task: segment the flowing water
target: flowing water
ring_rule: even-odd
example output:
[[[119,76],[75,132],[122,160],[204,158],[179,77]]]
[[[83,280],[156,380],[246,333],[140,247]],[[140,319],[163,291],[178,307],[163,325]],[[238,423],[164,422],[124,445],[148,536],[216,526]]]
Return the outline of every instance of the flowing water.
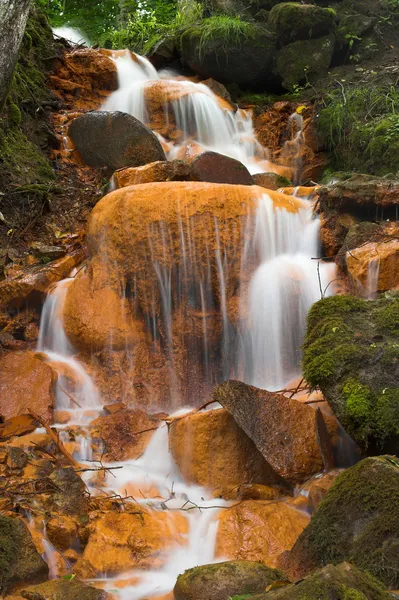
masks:
[[[176,242],[164,223],[159,222],[149,238],[150,274],[156,283],[147,301],[150,308],[159,297],[162,307],[161,317],[149,308],[144,320],[155,342],[158,334],[157,319],[163,319],[162,328],[172,356],[174,329],[172,311],[176,303],[176,293],[187,304],[199,297],[202,335],[198,357],[202,362],[204,377],[212,385],[234,375],[258,387],[277,390],[300,374],[300,349],[305,329],[305,319],[310,306],[319,299],[333,276],[332,267],[320,264],[315,259],[319,254],[319,220],[312,215],[312,200],[304,198],[297,213],[276,207],[266,192],[258,198],[255,212],[247,216],[236,240],[225,241],[224,223],[215,217],[208,234],[215,242],[212,257],[210,246],[200,249],[195,244],[195,221],[180,217]],[[211,499],[209,490],[185,483],[168,449],[168,427],[164,425],[158,428],[144,453],[138,460],[123,462],[123,469],[108,474],[102,486],[102,493],[124,495],[125,489],[156,489],[151,495],[134,499],[143,507],[156,511],[181,510],[187,521],[188,533],[183,544],[172,548],[163,566],[159,570],[133,571],[124,575],[128,584],[118,592],[122,600],[132,600],[164,594],[172,589],[178,575],[188,568],[214,561],[218,512],[226,503]],[[145,122],[150,118],[145,99],[145,88],[155,81],[168,81],[181,92],[170,103],[176,124],[184,139],[170,150],[169,158],[176,156],[180,145],[191,139],[202,146],[239,159],[254,173],[264,171],[267,151],[256,142],[250,113],[222,108],[216,96],[204,85],[188,81],[162,80],[148,61],[127,52],[115,56],[119,78],[119,89],[105,102],[104,109],[126,111]],[[76,354],[65,333],[63,321],[64,302],[73,278],[60,282],[49,294],[43,308],[38,351],[43,352],[59,372],[57,387],[57,409],[70,411],[72,424],[87,426],[95,413],[102,413],[102,401],[95,384]],[[241,278],[238,327],[233,327],[229,319],[228,291],[231,287],[231,255],[242,247],[239,263]],[[222,349],[218,356],[211,355],[210,339],[212,332],[205,315],[219,311],[222,327]],[[80,449],[77,458],[82,461],[93,461],[90,432],[78,438]],[[179,267],[173,270],[165,266],[172,247],[180,247]],[[215,267],[218,283],[217,302],[212,284],[212,272]],[[89,473],[83,477],[91,493],[96,493]],[[106,589],[115,589],[115,580],[105,580]],[[132,287],[137,283],[137,276],[133,274]],[[182,397],[181,406],[191,399]],[[202,251],[201,263],[197,258]]]

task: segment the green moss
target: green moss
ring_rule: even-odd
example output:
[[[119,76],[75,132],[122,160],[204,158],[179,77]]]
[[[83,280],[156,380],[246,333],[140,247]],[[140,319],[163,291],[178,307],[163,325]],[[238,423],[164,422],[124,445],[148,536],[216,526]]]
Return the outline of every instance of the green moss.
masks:
[[[281,44],[284,45],[297,40],[305,40],[322,36],[331,32],[334,27],[336,15],[335,11],[330,8],[323,8],[309,4],[302,4],[294,2],[282,2],[274,6],[270,12],[268,19],[269,26],[275,31]]]
[[[347,296],[338,296],[321,300],[312,307],[308,316],[308,326],[304,347],[303,364],[305,379],[314,387],[320,387],[333,408],[338,418],[349,433],[363,449],[390,447],[399,436],[397,409],[397,394],[389,392],[397,387],[396,372],[399,361],[399,344],[397,339],[399,312],[399,302],[397,298],[376,300],[371,302]]]
[[[21,539],[16,534],[14,525],[11,519],[1,516],[0,517],[0,593],[3,594],[6,592],[9,579],[11,578],[13,561],[20,550]]]
[[[294,90],[297,85],[309,80],[319,77],[325,74],[330,66],[334,48],[334,40],[333,36],[326,36],[319,39],[298,41],[291,43],[280,50],[277,55],[275,70],[275,74],[282,80],[282,84],[284,88],[290,91]]]

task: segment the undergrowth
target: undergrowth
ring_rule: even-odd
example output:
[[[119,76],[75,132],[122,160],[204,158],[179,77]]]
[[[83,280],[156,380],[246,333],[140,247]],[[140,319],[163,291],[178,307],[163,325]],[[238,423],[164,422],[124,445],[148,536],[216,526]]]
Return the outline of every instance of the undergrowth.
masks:
[[[384,87],[372,86],[359,87],[355,86],[345,89],[341,83],[340,88],[324,96],[317,123],[318,130],[327,147],[331,151],[335,169],[343,170],[358,170],[380,175],[391,173],[396,173],[399,168],[399,88],[393,85]]]
[[[217,41],[221,48],[228,46],[238,47],[243,45],[249,39],[253,39],[258,31],[257,26],[253,23],[242,20],[239,16],[235,17],[227,15],[216,15],[205,19],[201,22],[199,43],[198,48],[199,57],[204,55],[208,46]]]

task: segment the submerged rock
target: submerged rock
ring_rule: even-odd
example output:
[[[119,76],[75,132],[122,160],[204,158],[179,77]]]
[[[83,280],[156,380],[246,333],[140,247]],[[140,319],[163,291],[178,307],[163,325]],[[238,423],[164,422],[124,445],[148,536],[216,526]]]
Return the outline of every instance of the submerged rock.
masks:
[[[323,470],[323,461],[317,438],[316,423],[316,413],[312,408],[280,394],[274,393],[259,389],[237,381],[228,381],[216,387],[212,395],[215,401],[219,402],[234,418],[237,423],[253,441],[260,452],[271,467],[286,481],[294,485],[304,481],[312,475]],[[337,427],[335,420],[330,417],[324,417],[331,437],[336,435]]]
[[[283,502],[277,502],[248,500],[239,502],[231,507],[221,511],[216,542],[216,555],[221,558],[226,557],[233,559],[256,561],[260,561],[271,567],[276,567],[280,556],[284,552],[291,549],[297,539],[309,522],[309,516],[287,505]]]
[[[349,559],[358,567],[368,571],[391,587],[397,589],[399,585],[399,575],[397,569],[397,561],[399,546],[399,462],[395,457],[383,456],[363,460],[340,475],[329,491],[310,522],[284,561],[284,566],[294,578],[300,578],[317,568],[332,562],[337,563]]]
[[[259,594],[256,600],[318,600],[325,598],[331,600],[388,600],[392,597],[380,582],[365,571],[361,571],[354,566],[348,563],[342,563],[338,565],[328,565],[313,575],[299,582],[295,585],[289,585],[285,586],[281,589],[272,590],[266,594]]]
[[[188,570],[179,576],[173,591],[175,600],[228,600],[235,595],[256,594],[263,592],[269,585],[284,578],[282,573],[259,562],[238,560],[196,567]]]
[[[46,420],[50,420],[55,402],[55,384],[56,378],[54,370],[33,352],[11,352],[2,356],[0,360],[0,395],[2,399],[0,405],[0,413],[8,419],[26,413],[31,409]]]
[[[203,23],[189,28],[184,32],[181,39],[182,53],[182,59],[193,71],[206,78],[213,78],[224,83],[234,83],[245,88],[267,87],[273,84],[273,66],[275,55],[275,38],[263,27],[253,24],[248,24],[249,31],[242,35],[241,41],[225,39],[222,45],[218,36],[208,37],[205,43],[202,39],[203,35]]]
[[[195,158],[191,165],[191,178],[195,181],[232,184],[239,185],[253,185],[254,182],[251,175],[246,167],[239,161],[235,159],[216,152],[208,151]]]
[[[50,581],[25,589],[21,591],[21,596],[27,600],[111,600],[112,596],[103,590],[93,587],[75,579],[71,580],[59,579]]]
[[[48,575],[49,570],[47,565],[36,549],[30,534],[27,528],[19,518],[11,518],[0,515],[0,590],[3,595],[8,589],[14,585],[24,583],[32,583],[46,580]]]
[[[231,415],[223,409],[194,413],[185,418],[176,420],[170,427],[169,434],[169,441],[171,453],[183,476],[186,481],[209,488],[226,490],[239,486],[244,483],[270,484],[281,483],[281,479],[266,462],[254,444],[236,423]]]
[[[399,446],[399,420],[398,416],[399,394],[397,383],[399,379],[399,349],[397,344],[399,327],[399,299],[394,297],[367,302],[350,296],[337,296],[321,300],[312,306],[308,316],[308,325],[304,348],[304,357],[303,362],[305,378],[314,387],[319,386],[339,420],[346,430],[363,449],[384,449],[397,453]]]
[[[158,161],[166,160],[165,154],[159,141],[155,134],[136,118],[125,113],[119,112],[93,111],[79,117],[72,122],[69,128],[69,134],[77,149],[87,165],[97,167],[109,167],[115,170],[125,167],[135,167]]]

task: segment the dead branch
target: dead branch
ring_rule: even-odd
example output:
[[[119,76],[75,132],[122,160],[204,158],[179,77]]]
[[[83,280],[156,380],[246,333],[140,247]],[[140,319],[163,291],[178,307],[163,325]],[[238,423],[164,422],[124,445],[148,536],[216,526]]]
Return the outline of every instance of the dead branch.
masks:
[[[77,401],[71,393],[66,390],[66,389],[62,387],[61,390],[78,408],[82,408],[82,407]]]

